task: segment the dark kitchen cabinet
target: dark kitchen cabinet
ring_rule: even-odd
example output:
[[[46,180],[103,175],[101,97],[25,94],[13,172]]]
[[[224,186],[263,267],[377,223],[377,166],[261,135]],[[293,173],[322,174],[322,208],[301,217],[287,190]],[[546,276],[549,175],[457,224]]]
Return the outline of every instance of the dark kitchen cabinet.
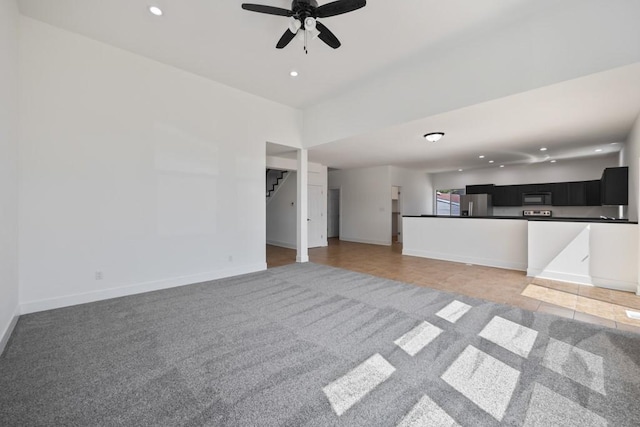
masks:
[[[606,168],[603,173],[601,180],[601,205],[628,205],[628,167],[617,167],[615,168]]]
[[[586,206],[601,206],[601,180],[593,180],[585,182],[586,194]]]
[[[586,183],[581,181],[579,182],[564,182],[551,184],[552,194],[552,206],[586,206]]]
[[[466,188],[466,194],[489,194],[493,195],[494,185],[495,184],[485,184],[481,185],[467,185]]]
[[[562,182],[560,183],[556,183],[552,184],[552,206],[569,206],[569,182]]]
[[[553,206],[595,206],[600,205],[600,187],[599,180],[594,181],[564,182],[552,184],[552,202]]]
[[[522,206],[522,197],[521,186],[514,185],[512,186],[495,186],[494,189],[493,202],[493,206],[511,207],[512,206]]]
[[[544,184],[528,184],[525,192],[528,193],[548,193],[552,192],[553,186],[553,184],[548,183]]]
[[[586,206],[586,185],[584,181],[579,182],[568,182],[568,206]]]

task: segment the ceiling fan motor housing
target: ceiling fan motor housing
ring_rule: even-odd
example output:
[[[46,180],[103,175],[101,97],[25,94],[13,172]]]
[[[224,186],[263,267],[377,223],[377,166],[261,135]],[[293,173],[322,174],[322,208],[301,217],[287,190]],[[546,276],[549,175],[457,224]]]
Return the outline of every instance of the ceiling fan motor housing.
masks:
[[[304,24],[306,18],[311,17],[316,18],[315,14],[315,10],[318,6],[317,0],[293,0],[292,3],[291,9],[295,14],[294,16]]]

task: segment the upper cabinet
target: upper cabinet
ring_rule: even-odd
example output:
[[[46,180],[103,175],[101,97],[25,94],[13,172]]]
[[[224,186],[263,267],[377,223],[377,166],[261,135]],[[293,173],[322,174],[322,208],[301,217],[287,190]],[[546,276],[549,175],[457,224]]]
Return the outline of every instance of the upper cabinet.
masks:
[[[493,196],[494,188],[494,184],[484,184],[480,185],[470,185],[466,186],[466,191],[465,189],[466,194],[492,194]]]
[[[601,180],[593,180],[585,182],[586,192],[586,206],[601,206]]]
[[[492,184],[472,185],[466,187],[466,194],[492,194],[493,206],[500,207],[507,207],[522,206],[523,194],[532,193],[551,193],[551,202],[553,206],[589,206],[612,205],[628,205],[628,167],[605,168],[601,180],[551,183],[543,184],[531,184],[496,186]]]
[[[515,186],[496,186],[493,198],[493,205],[506,207],[513,206],[522,206],[522,186]]]
[[[555,206],[585,206],[587,197],[586,192],[586,182],[582,181],[577,182],[565,182],[552,184],[552,204]]]
[[[628,205],[628,167],[617,167],[615,168],[606,168],[603,173],[601,180],[601,205]]]

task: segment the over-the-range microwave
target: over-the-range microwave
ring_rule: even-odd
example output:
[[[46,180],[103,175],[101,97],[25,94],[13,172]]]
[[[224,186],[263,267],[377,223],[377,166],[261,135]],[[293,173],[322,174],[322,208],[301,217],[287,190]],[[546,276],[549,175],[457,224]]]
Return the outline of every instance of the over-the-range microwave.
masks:
[[[547,192],[542,193],[523,193],[522,205],[551,205],[552,203],[551,193]]]

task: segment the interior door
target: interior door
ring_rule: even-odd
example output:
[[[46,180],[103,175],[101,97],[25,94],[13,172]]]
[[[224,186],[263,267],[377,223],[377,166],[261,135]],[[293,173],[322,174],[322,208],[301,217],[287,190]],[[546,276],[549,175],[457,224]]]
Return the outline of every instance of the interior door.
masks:
[[[339,237],[339,222],[340,200],[340,189],[329,189],[328,206],[327,208],[328,212],[327,216],[328,228],[327,237],[330,238],[335,237]]]
[[[314,185],[308,185],[308,244],[309,248],[323,246],[324,244],[324,231],[325,226],[323,222],[324,216],[323,207],[324,209],[323,198],[323,193],[322,186]]]

